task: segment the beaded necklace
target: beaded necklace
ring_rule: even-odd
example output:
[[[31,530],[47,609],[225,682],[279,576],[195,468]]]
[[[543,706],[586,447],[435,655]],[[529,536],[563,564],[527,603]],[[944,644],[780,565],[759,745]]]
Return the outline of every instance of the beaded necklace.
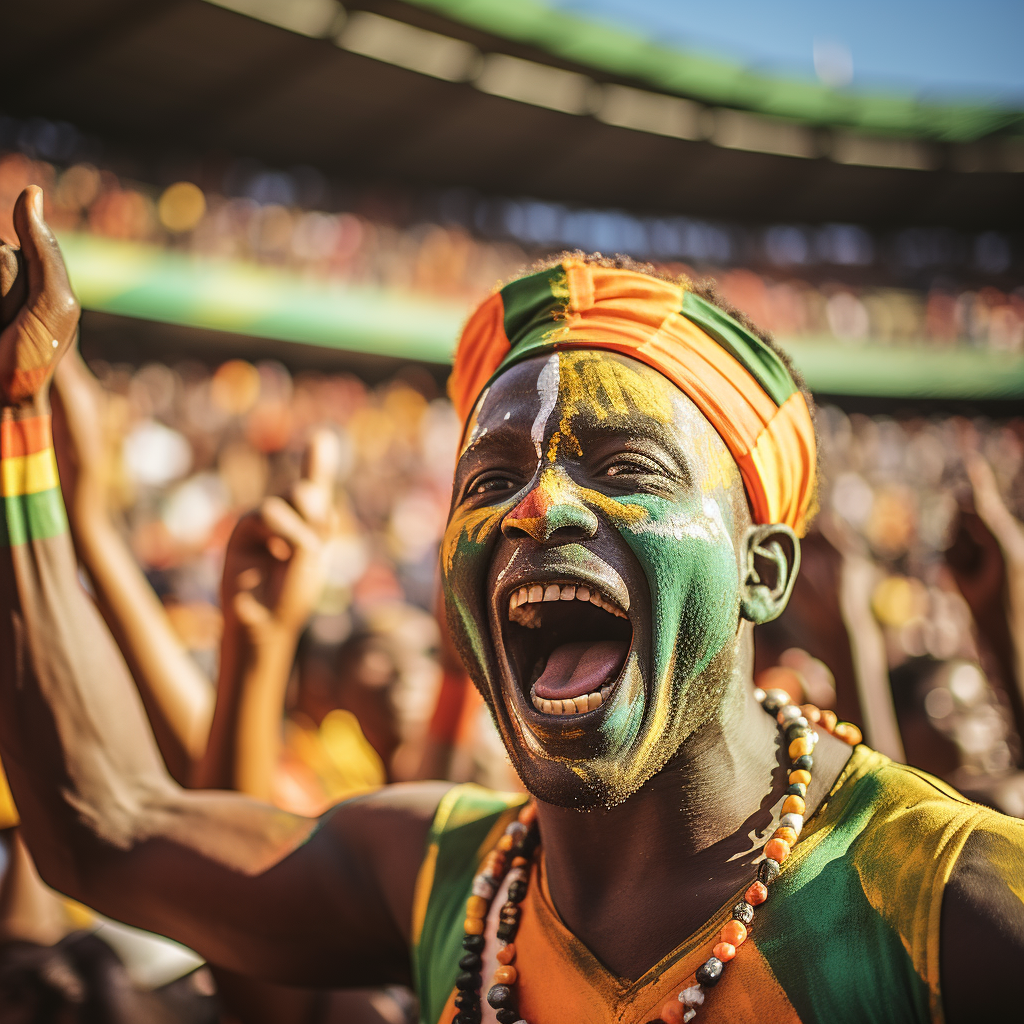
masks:
[[[687,986],[662,1006],[659,1017],[647,1024],[689,1024],[705,1001],[706,991],[720,982],[726,964],[736,956],[737,949],[746,939],[757,907],[768,899],[769,890],[802,831],[814,749],[819,737],[813,726],[819,726],[852,746],[861,741],[860,729],[848,722],[838,722],[835,714],[808,704],[796,706],[784,689],[758,690],[754,694],[764,709],[776,719],[785,736],[791,765],[779,825],[764,847],[764,858],[758,862],[756,877],[734,909],[708,959],[696,971],[694,984]],[[499,964],[486,997],[500,1024],[529,1024],[519,1015],[515,988],[518,977],[515,939],[519,924],[520,906],[527,893],[530,860],[539,845],[536,804],[531,799],[507,828],[475,877],[467,904],[455,1003],[458,1011],[451,1024],[481,1024],[481,994],[485,921],[497,891],[507,876],[509,883],[497,930]]]

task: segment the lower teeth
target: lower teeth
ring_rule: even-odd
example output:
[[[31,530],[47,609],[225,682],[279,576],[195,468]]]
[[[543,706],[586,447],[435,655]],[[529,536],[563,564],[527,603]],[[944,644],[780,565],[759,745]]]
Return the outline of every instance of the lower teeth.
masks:
[[[530,695],[534,706],[538,711],[546,714],[561,715],[576,714],[594,710],[598,708],[608,701],[612,686],[605,686],[598,691],[578,697],[559,700],[550,700],[539,697],[534,693]]]

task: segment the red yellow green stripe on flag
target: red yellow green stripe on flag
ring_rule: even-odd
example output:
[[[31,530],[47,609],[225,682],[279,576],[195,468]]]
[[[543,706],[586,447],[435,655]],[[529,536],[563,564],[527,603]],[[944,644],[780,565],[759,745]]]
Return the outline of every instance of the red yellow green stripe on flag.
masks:
[[[50,415],[4,420],[0,425],[0,489],[3,499],[4,513],[0,528],[0,543],[15,546],[56,536],[67,531],[67,520],[59,485],[57,466],[53,448]]]

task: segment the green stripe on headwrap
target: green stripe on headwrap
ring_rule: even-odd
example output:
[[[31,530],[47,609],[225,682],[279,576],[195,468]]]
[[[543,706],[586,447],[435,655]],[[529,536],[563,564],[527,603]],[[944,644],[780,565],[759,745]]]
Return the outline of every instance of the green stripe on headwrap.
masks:
[[[720,308],[691,292],[687,291],[684,295],[682,314],[713,338],[728,351],[746,368],[778,406],[782,405],[797,389],[790,373],[776,352],[740,323]]]

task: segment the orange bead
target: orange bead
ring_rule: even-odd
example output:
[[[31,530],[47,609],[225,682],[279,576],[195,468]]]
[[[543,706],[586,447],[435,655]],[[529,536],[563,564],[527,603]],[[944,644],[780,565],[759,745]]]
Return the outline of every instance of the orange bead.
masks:
[[[481,918],[472,918],[466,917],[464,924],[464,933],[471,935],[479,935],[483,933],[484,929],[484,920]]]
[[[499,985],[511,985],[515,983],[518,976],[516,968],[510,965],[504,965],[497,968],[494,974],[494,984]]]
[[[830,733],[833,731],[837,723],[837,717],[835,713],[829,710],[822,710],[820,724]]]
[[[747,936],[747,928],[743,923],[734,919],[728,922],[722,929],[720,935],[722,942],[728,943],[735,947],[737,947],[743,943]]]
[[[767,899],[768,891],[765,885],[759,881],[755,881],[748,889],[745,894],[744,898],[746,902],[753,906],[759,905]]]
[[[847,722],[841,722],[836,725],[833,731],[834,735],[851,746],[856,745],[862,742],[862,734],[858,727],[851,723]]]
[[[674,998],[665,1003],[659,1012],[659,1019],[666,1024],[683,1024],[686,1008],[679,1002],[678,998]]]
[[[801,706],[801,711],[803,715],[811,724],[815,724],[819,722],[821,718],[821,711],[814,704],[805,704]]]
[[[518,816],[519,823],[529,826],[536,820],[537,812],[537,806],[532,800],[520,809]]]
[[[515,961],[516,955],[516,947],[514,943],[510,943],[496,951],[496,957],[500,964],[505,965],[511,964]]]
[[[734,958],[736,954],[736,950],[735,946],[727,942],[720,942],[713,948],[713,955],[724,963]]]
[[[528,866],[529,862],[526,858],[520,857],[515,857],[512,862],[511,866],[514,868],[519,867],[523,867]]]
[[[775,830],[771,838],[781,839],[790,845],[790,847],[794,846],[798,837],[796,832],[792,827],[784,826]]]
[[[811,776],[809,772],[803,769],[797,769],[789,773],[788,780],[790,784],[801,783],[799,784],[809,785],[811,781]]]
[[[496,847],[499,851],[506,852],[511,851],[513,844],[513,838],[511,835],[503,834],[496,845]]]
[[[796,795],[789,795],[784,801],[782,808],[782,814],[794,813],[795,814],[803,815],[806,809],[806,805],[804,799]]]
[[[795,759],[806,754],[810,754],[813,750],[813,744],[809,736],[801,736],[791,742],[788,749],[788,753],[791,760]]]
[[[481,918],[485,917],[488,907],[488,903],[483,897],[472,895],[467,899],[466,908],[466,916],[472,918]]]
[[[781,865],[792,851],[789,844],[780,839],[771,839],[765,846],[764,850],[767,857],[776,861]]]

